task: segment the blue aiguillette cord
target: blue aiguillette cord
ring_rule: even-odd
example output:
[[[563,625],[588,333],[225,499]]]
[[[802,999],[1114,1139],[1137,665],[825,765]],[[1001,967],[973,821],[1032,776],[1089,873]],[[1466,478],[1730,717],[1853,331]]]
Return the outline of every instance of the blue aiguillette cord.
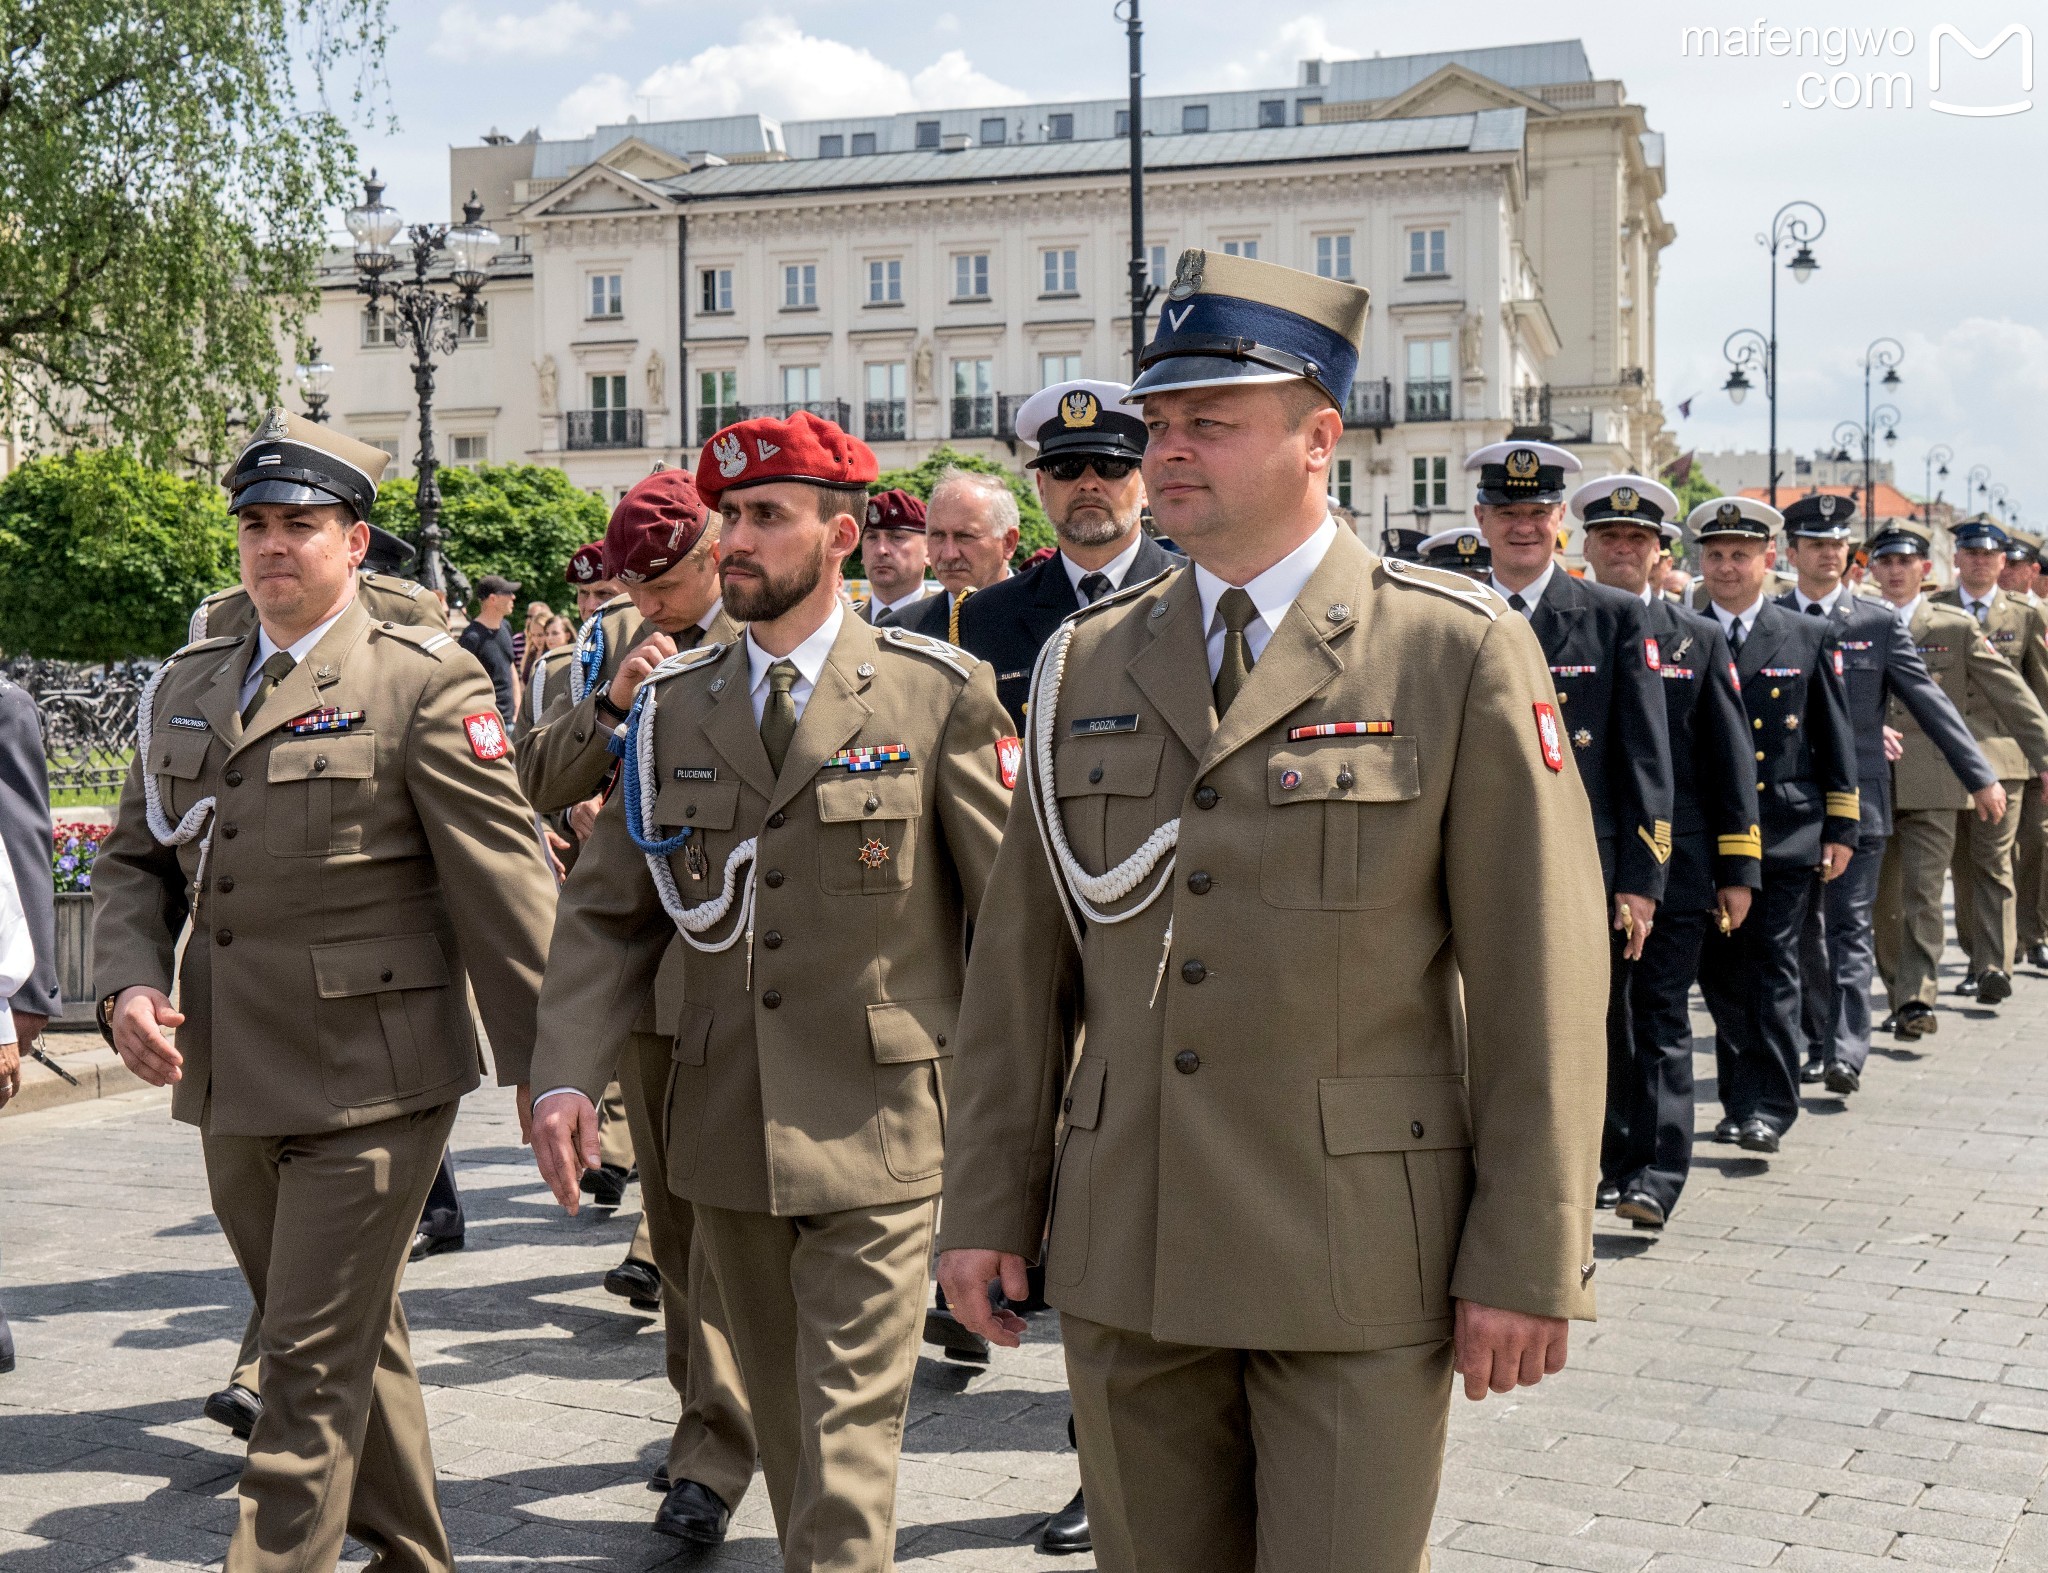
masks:
[[[645,724],[644,710],[648,689],[644,685],[636,695],[626,721],[613,735],[607,745],[608,751],[621,760],[623,771],[622,787],[627,829],[633,844],[646,855],[667,857],[681,849],[693,832],[687,826],[667,840],[650,840],[641,810],[642,795],[638,745],[639,728]]]
[[[586,695],[595,690],[600,675],[605,656],[606,638],[601,612],[595,616],[590,647],[579,654],[578,659],[582,668],[583,690]]]

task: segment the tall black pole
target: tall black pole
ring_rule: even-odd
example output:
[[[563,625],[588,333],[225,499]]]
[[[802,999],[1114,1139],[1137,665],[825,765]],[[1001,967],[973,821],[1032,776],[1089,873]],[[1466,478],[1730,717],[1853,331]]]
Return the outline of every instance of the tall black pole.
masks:
[[[1863,450],[1863,508],[1866,525],[1874,519],[1872,511],[1872,451],[1874,444],[1871,426],[1871,365],[1867,354],[1864,368],[1865,400]]]
[[[1118,8],[1126,22],[1129,62],[1129,104],[1127,117],[1130,147],[1129,175],[1131,223],[1130,279],[1132,379],[1136,379],[1139,360],[1145,346],[1147,309],[1155,291],[1150,282],[1144,220],[1142,133],[1142,29],[1139,0],[1119,0]]]
[[[1769,251],[1770,265],[1769,339],[1765,365],[1768,412],[1769,449],[1768,466],[1768,505],[1774,509],[1778,506],[1778,372],[1777,313],[1778,279],[1776,226],[1774,220],[1774,232]]]

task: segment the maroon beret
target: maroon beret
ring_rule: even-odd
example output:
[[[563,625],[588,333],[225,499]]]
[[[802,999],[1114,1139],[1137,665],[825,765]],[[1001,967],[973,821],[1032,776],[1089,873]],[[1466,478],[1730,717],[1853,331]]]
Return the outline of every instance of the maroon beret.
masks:
[[[926,533],[926,507],[922,501],[901,489],[892,488],[870,496],[864,522],[867,528],[893,529],[919,533]]]
[[[573,585],[584,586],[594,584],[606,578],[603,554],[603,541],[583,545],[577,550],[568,561],[565,571],[565,579]]]
[[[637,583],[661,576],[690,553],[704,533],[709,513],[688,470],[664,469],[648,475],[632,487],[615,507],[602,545],[605,577]]]
[[[839,487],[864,486],[878,477],[879,467],[872,449],[834,424],[804,409],[786,418],[754,418],[722,429],[705,445],[697,470],[697,489],[709,507],[717,507],[725,491],[774,481],[797,480]]]

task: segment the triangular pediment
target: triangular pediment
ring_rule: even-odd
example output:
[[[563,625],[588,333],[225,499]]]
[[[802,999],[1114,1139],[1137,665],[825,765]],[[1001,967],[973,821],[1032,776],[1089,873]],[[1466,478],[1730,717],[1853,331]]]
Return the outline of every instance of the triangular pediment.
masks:
[[[688,173],[691,168],[687,160],[636,137],[631,137],[609,149],[598,160],[606,166],[642,181],[650,182]]]
[[[521,211],[521,218],[527,220],[598,215],[624,215],[661,212],[673,206],[669,198],[642,179],[601,162],[588,165]]]
[[[1451,62],[1394,97],[1374,105],[1370,119],[1401,119],[1463,114],[1502,108],[1523,108],[1532,114],[1555,115],[1554,106],[1477,73],[1462,65]]]

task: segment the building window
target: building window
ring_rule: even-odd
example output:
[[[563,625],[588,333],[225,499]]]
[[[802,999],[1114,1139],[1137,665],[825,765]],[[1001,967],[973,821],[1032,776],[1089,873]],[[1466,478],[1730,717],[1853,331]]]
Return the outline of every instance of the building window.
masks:
[[[989,295],[989,256],[986,252],[955,254],[953,258],[954,276],[953,299],[959,301],[987,299]]]
[[[1078,251],[1073,247],[1042,250],[1042,291],[1043,295],[1072,294],[1078,293]]]
[[[865,441],[902,441],[906,434],[907,365],[902,361],[869,364],[865,368],[866,394],[863,413]]]
[[[594,374],[589,377],[590,403],[588,412],[579,420],[575,411],[571,414],[568,446],[573,448],[638,446],[638,411],[629,409],[627,402],[627,375],[621,374]]]
[[[900,259],[872,259],[867,263],[868,277],[867,303],[871,305],[890,305],[902,303],[902,263]]]
[[[489,442],[487,434],[456,434],[451,437],[451,463],[459,467],[473,468],[489,461]]]
[[[625,409],[627,378],[624,374],[597,374],[590,377],[590,406],[593,411]]]
[[[993,394],[992,359],[977,358],[953,361],[953,400],[951,434],[957,437],[990,436],[994,434],[995,399]]]
[[[1451,420],[1451,340],[1447,337],[1410,339],[1407,344],[1408,372],[1406,387],[1406,418],[1411,421]]]
[[[1311,110],[1319,108],[1323,101],[1320,96],[1298,98],[1296,102],[1296,125],[1303,125],[1309,123]]]
[[[1039,387],[1045,388],[1080,379],[1082,375],[1081,364],[1082,357],[1077,353],[1043,354],[1039,357],[1040,369]]]
[[[877,151],[877,137],[875,132],[858,132],[853,134],[851,151],[854,156],[874,155]]]
[[[1353,459],[1339,458],[1334,461],[1332,469],[1332,494],[1339,505],[1348,509],[1353,506]]]
[[[623,316],[622,275],[617,273],[593,273],[588,276],[588,318],[593,319],[615,319]]]
[[[1047,140],[1071,140],[1074,135],[1074,116],[1069,112],[1052,113],[1047,119]]]
[[[1414,456],[1411,462],[1412,507],[1416,509],[1440,509],[1448,506],[1448,458],[1440,456]]]
[[[1319,235],[1315,237],[1316,274],[1324,278],[1347,281],[1352,279],[1352,236],[1348,233]]]
[[[1447,231],[1440,227],[1412,229],[1408,231],[1408,261],[1407,276],[1412,278],[1447,277]]]
[[[822,401],[821,367],[814,365],[784,366],[781,370],[783,403],[792,406],[811,406]]]
[[[1004,117],[985,117],[980,121],[979,138],[982,145],[1002,145],[1007,142],[1008,124]]]
[[[1260,128],[1273,128],[1284,127],[1287,122],[1287,105],[1284,99],[1276,100],[1260,100],[1258,107],[1258,124]]]
[[[387,454],[395,464],[400,456],[400,439],[393,436],[375,436],[356,433],[351,433],[356,439]]]
[[[1113,135],[1118,138],[1128,137],[1130,133],[1130,126],[1129,111],[1125,109],[1118,109],[1114,115],[1114,126]]]
[[[1209,107],[1205,104],[1191,104],[1183,106],[1181,118],[1181,129],[1183,133],[1206,133],[1209,128]]]
[[[708,268],[700,271],[700,314],[730,313],[733,309],[733,271],[729,268]]]
[[[361,312],[361,345],[365,348],[396,347],[399,342],[397,318],[376,305],[366,305]]]
[[[465,317],[458,313],[457,323],[458,341],[464,343],[488,343],[490,338],[489,319],[489,301],[478,299],[472,303],[471,312]]]
[[[941,144],[941,123],[935,119],[915,122],[915,145],[917,149],[938,149]]]
[[[814,309],[817,304],[817,265],[813,263],[786,264],[783,269],[783,309]]]
[[[844,134],[829,134],[819,136],[818,157],[836,159],[844,156],[845,144]]]
[[[1165,289],[1171,281],[1167,265],[1167,247],[1163,244],[1153,244],[1148,247],[1149,284],[1156,289]]]
[[[706,442],[722,428],[738,420],[737,375],[734,369],[701,370],[698,375],[698,441]]]
[[[1257,239],[1227,239],[1222,242],[1222,249],[1225,255],[1242,257],[1255,260],[1259,257],[1259,243]]]

